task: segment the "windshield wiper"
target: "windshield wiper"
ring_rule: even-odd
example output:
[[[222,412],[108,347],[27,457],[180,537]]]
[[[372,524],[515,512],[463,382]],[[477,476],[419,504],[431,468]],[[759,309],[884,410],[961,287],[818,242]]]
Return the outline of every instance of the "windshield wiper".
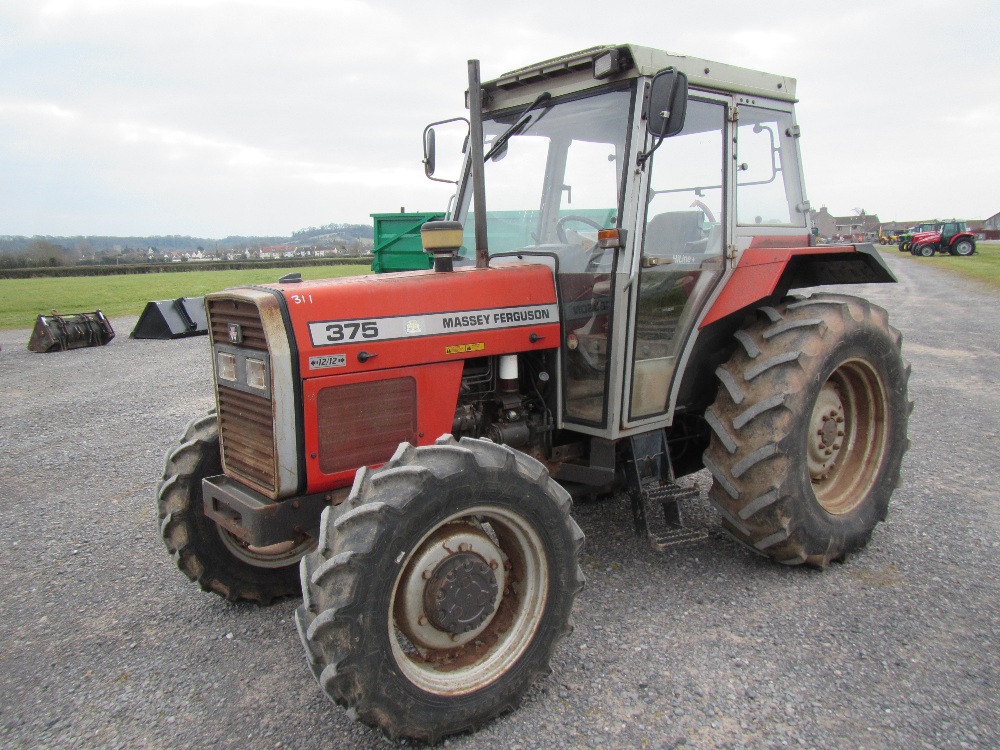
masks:
[[[484,157],[484,163],[501,150],[512,136],[518,133],[527,125],[530,120],[528,116],[533,110],[541,104],[548,101],[552,98],[550,92],[543,92],[522,112],[515,122],[494,141],[491,147]]]

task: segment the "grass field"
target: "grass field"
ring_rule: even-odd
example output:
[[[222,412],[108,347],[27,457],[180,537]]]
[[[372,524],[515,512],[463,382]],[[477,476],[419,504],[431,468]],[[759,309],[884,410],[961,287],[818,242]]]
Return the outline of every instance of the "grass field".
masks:
[[[200,296],[232,286],[275,282],[282,275],[298,271],[305,280],[362,274],[370,270],[367,265],[332,265],[293,268],[222,271],[201,271],[94,277],[38,278],[26,279],[0,279],[0,328],[31,328],[38,315],[56,310],[61,313],[89,312],[100,308],[108,317],[140,313],[148,301]]]
[[[995,289],[1000,289],[1000,241],[983,241],[977,243],[977,251],[973,256],[961,257],[939,254],[930,258],[924,258],[904,253],[900,255],[915,262],[931,265],[940,269],[988,284]],[[898,253],[898,249],[894,246],[879,247],[886,253]]]

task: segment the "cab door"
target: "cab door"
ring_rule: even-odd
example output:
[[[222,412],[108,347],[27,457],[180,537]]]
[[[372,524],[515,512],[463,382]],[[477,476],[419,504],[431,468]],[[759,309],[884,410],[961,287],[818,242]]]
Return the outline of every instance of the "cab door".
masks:
[[[725,251],[732,229],[727,206],[732,204],[727,179],[732,137],[727,115],[732,99],[693,92],[688,102],[684,129],[678,135],[664,139],[647,163],[645,214],[640,213],[642,236],[632,290],[633,300],[629,322],[631,339],[625,366],[622,424],[623,428],[659,422],[669,417],[670,390],[678,371],[678,361],[699,314],[724,271]]]

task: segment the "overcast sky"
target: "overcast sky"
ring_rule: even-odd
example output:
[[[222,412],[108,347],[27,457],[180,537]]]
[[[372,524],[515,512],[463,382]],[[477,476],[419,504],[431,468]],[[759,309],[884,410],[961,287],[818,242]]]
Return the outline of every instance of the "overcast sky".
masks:
[[[796,77],[807,193],[814,207],[845,215],[862,208],[888,221],[943,217],[982,219],[1000,211],[1000,2],[996,0],[903,0],[655,2],[510,0],[490,3],[433,0],[5,0],[0,5],[0,235],[287,235],[297,229],[334,222],[368,223],[372,212],[440,210],[447,202],[449,187],[425,180],[420,163],[423,125],[462,113],[468,58],[480,58],[484,80],[528,63],[599,44],[629,42]]]

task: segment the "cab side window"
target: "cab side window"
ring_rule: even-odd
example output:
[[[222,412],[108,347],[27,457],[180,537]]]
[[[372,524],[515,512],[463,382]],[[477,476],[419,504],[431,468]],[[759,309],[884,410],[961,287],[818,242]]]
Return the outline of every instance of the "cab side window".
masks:
[[[737,223],[743,225],[788,226],[805,226],[805,213],[799,208],[802,201],[800,177],[798,173],[792,115],[788,112],[741,105],[739,109],[739,123],[737,131]]]

